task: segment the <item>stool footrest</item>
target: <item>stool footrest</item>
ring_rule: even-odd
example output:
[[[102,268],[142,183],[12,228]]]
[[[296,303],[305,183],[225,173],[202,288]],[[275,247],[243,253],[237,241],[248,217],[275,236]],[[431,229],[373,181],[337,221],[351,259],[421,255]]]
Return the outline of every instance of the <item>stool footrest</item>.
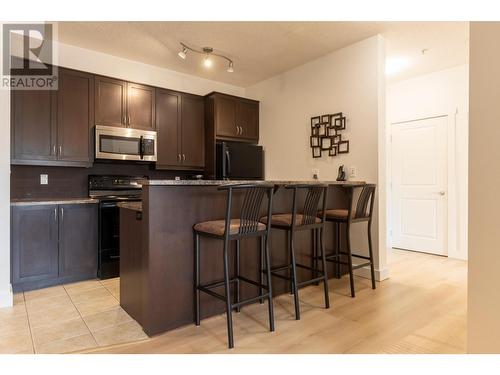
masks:
[[[371,265],[371,263],[369,262],[367,263],[365,263],[357,265],[353,265],[353,269],[358,269]]]
[[[244,305],[259,301],[261,300],[269,297],[269,293],[264,293],[264,294],[254,297],[249,298],[241,301],[237,303],[233,303],[231,304],[231,308],[240,307]]]

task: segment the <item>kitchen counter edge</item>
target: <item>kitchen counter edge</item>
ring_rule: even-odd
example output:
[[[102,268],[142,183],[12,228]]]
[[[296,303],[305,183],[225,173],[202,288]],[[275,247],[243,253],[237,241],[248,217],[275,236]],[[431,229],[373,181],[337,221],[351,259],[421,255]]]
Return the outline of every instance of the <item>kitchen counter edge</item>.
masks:
[[[145,180],[141,182],[143,186],[220,186],[233,184],[256,183],[269,183],[277,185],[304,184],[317,184],[319,183],[331,185],[343,185],[347,186],[356,185],[362,185],[367,182],[361,181],[318,181],[314,180],[306,181],[287,181],[271,180],[267,181],[249,180],[158,180],[152,179],[154,180]]]
[[[98,203],[100,200],[89,198],[75,198],[53,199],[32,199],[28,198],[26,199],[12,199],[10,203],[11,206],[46,205],[70,204],[91,204]]]

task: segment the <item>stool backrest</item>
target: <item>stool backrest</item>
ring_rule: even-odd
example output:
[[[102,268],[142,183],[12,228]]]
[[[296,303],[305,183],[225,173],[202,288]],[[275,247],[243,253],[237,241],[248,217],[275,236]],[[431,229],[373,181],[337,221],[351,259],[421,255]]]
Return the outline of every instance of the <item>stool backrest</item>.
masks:
[[[320,210],[324,212],[325,210],[327,197],[328,185],[324,184],[294,184],[285,186],[288,189],[293,189],[292,223],[292,226],[315,224],[317,219],[317,212]],[[305,191],[306,195],[302,209],[297,209],[298,191]],[[297,214],[302,214],[301,222],[297,222]],[[322,223],[325,219],[323,215]]]
[[[233,191],[242,191],[244,195],[243,199],[237,218],[240,219],[240,224],[238,234],[251,234],[258,231],[259,223],[259,219],[261,215],[262,204],[266,195],[268,202],[267,211],[267,215],[270,216],[272,212],[272,198],[274,190],[274,184],[260,183],[254,183],[250,184],[239,184],[227,185],[219,187],[219,190],[227,190],[227,200],[225,224],[225,234],[229,233],[229,227],[231,219],[231,215],[233,202]]]
[[[350,198],[349,217],[353,219],[366,219],[371,220],[373,213],[374,198],[375,194],[376,186],[375,184],[366,184],[364,185],[354,186],[350,187]],[[361,190],[358,196],[355,196],[355,191]]]

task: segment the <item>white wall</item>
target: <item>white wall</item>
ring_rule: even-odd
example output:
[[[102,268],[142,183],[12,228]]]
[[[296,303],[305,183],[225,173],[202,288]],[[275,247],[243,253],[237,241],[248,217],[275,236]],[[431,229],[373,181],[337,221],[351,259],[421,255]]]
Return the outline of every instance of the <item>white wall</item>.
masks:
[[[385,56],[383,38],[375,36],[332,53],[259,83],[246,89],[246,96],[260,100],[260,143],[265,147],[266,167],[266,179],[279,179],[306,180],[311,178],[311,169],[320,169],[319,180],[336,180],[338,165],[354,166],[358,169],[355,180],[364,180],[379,184],[379,198],[385,196],[385,185],[379,178],[379,173],[385,174],[385,142],[379,142],[379,137],[385,139],[384,127],[385,121],[384,113],[385,79],[383,73]],[[350,153],[335,157],[324,156],[320,159],[313,159],[309,145],[310,127],[310,116],[343,111],[347,117],[347,128],[341,135],[350,141]],[[386,262],[385,203],[381,206],[376,203],[375,220],[373,230],[376,259],[377,277],[383,280],[387,275]],[[353,247],[357,237],[366,239],[366,234],[358,236],[353,234]],[[380,156],[382,168],[378,169]],[[379,248],[385,250],[378,252]]]
[[[236,86],[179,73],[169,70],[97,52],[63,44],[58,44],[58,64],[61,66],[146,84],[197,94],[203,95],[213,91],[218,91],[240,96],[244,96],[244,89]],[[0,179],[1,183],[0,188],[0,307],[11,305],[12,297],[10,282],[10,244],[9,240],[10,228],[10,99],[9,91],[4,90],[0,92]]]
[[[467,259],[467,238],[468,150],[468,110],[469,80],[468,65],[463,65],[391,84],[387,88],[387,119],[388,133],[392,123],[400,122],[437,116],[447,115],[449,120],[448,136],[449,152],[448,165],[448,256],[452,258]],[[390,165],[388,178],[390,178]],[[390,207],[387,212],[391,212]],[[389,230],[391,221],[389,220]]]
[[[10,306],[12,303],[12,295],[10,283],[10,96],[9,91],[0,89],[0,307],[5,306]],[[1,31],[0,34],[0,51],[3,51],[2,44]],[[0,61],[0,72],[3,71],[2,61]],[[0,22],[0,30],[4,28]]]

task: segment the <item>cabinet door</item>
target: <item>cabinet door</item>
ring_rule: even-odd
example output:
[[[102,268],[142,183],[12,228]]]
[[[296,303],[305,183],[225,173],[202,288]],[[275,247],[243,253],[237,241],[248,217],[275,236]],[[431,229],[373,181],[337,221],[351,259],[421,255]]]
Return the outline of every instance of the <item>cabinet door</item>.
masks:
[[[132,83],[128,83],[128,103],[127,108],[128,112],[127,125],[132,128],[138,129],[151,130],[155,130],[155,90],[153,87]]]
[[[220,95],[215,97],[215,115],[216,131],[216,135],[220,137],[238,137],[238,131],[236,125],[236,100],[233,98]]]
[[[65,277],[88,276],[96,277],[97,273],[98,239],[98,209],[97,204],[69,204],[59,206],[59,277]]]
[[[11,106],[11,154],[13,162],[20,161],[50,161],[56,159],[56,108],[57,104],[55,91],[29,90],[11,90],[11,97],[12,101]]]
[[[181,103],[181,94],[173,91],[158,89],[156,91],[156,119],[157,141],[157,160],[156,164],[157,168],[164,168],[170,166],[179,166],[181,162],[181,151],[180,147],[181,141],[180,123]]]
[[[57,278],[58,274],[58,227],[57,222],[58,218],[57,205],[31,205],[29,206],[13,206],[11,210],[12,214],[11,244],[12,266],[12,283],[33,282]]]
[[[240,138],[242,138],[254,140],[258,140],[259,136],[259,103],[250,101],[242,100],[237,101],[236,123],[240,128]]]
[[[202,168],[204,165],[204,103],[203,98],[189,95],[183,95],[181,105],[182,109],[181,114],[181,131],[182,135],[181,140],[182,160],[183,166],[190,167],[198,167]]]
[[[58,155],[58,160],[62,160],[72,162],[80,162],[83,166],[91,164],[91,148],[90,144],[93,114],[94,96],[93,98],[94,86],[93,75],[61,68],[59,70],[58,110],[57,133],[58,145],[57,149]]]
[[[95,123],[101,125],[124,127],[126,127],[127,121],[126,117],[127,113],[126,104],[127,106],[127,82],[105,77],[95,76]]]

